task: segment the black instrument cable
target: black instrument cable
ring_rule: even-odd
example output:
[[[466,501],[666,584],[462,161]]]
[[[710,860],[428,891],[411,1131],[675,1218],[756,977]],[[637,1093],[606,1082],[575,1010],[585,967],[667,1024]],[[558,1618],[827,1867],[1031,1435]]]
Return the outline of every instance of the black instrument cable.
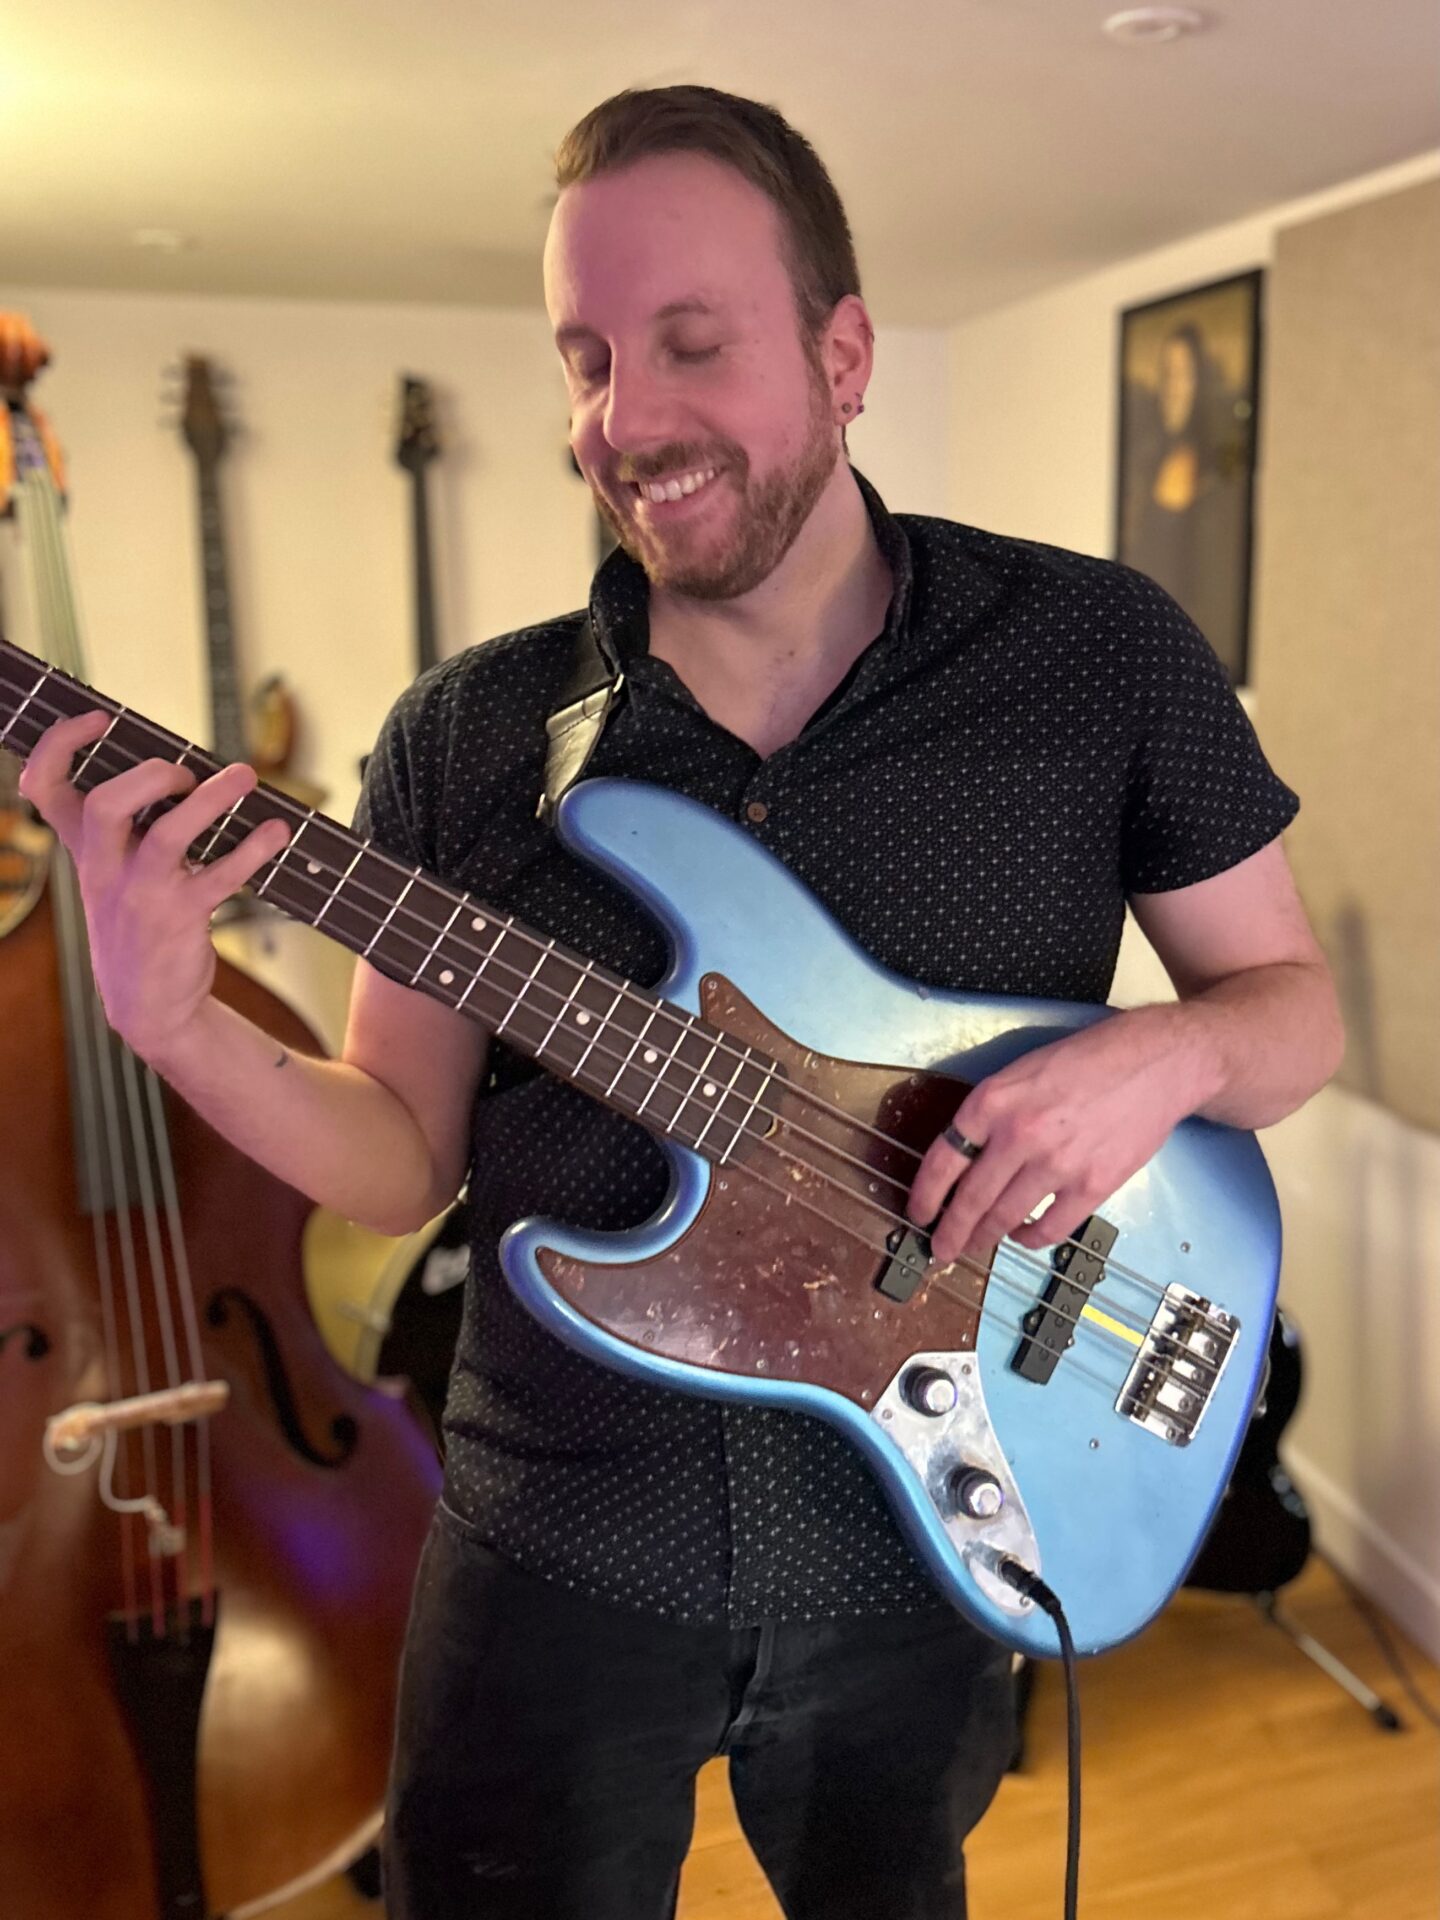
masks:
[[[1081,1745],[1077,1663],[1073,1639],[1059,1599],[1046,1583],[1015,1559],[1007,1556],[994,1561],[995,1570],[1009,1585],[1040,1607],[1054,1623],[1059,1640],[1066,1684],[1067,1716],[1067,1847],[1064,1908],[1064,1920],[1077,1920],[1081,1806]]]

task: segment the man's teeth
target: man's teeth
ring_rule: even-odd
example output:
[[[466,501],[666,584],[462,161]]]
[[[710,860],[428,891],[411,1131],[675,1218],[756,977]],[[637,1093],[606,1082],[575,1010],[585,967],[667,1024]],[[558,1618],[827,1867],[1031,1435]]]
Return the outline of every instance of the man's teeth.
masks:
[[[717,469],[696,470],[664,481],[636,483],[643,497],[655,503],[674,501],[692,494],[715,477]]]

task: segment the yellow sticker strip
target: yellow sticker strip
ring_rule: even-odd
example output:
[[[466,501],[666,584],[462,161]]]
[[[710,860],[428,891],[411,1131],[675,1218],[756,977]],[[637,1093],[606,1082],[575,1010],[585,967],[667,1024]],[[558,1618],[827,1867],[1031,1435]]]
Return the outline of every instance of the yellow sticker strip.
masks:
[[[1143,1335],[1117,1321],[1091,1304],[1087,1304],[1081,1311],[1080,1317],[1096,1324],[1112,1334],[1139,1348],[1143,1343]]]

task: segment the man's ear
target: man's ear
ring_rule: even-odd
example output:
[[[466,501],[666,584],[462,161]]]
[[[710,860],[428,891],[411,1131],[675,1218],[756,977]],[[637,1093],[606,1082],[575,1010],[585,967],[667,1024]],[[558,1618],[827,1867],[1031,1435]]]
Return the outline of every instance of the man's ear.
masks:
[[[836,305],[827,324],[823,352],[832,401],[837,416],[853,420],[861,410],[873,368],[874,331],[864,301],[857,295],[846,295]]]

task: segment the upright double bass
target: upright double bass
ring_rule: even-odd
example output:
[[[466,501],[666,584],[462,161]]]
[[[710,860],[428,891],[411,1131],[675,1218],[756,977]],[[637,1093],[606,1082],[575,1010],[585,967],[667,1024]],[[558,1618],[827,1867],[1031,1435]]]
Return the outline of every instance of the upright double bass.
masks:
[[[237,1152],[162,1086],[107,1028],[93,987],[75,873],[0,784],[0,1908],[8,1920],[242,1920],[353,1858],[374,1837],[388,1759],[396,1672],[413,1571],[438,1487],[428,1437],[399,1399],[353,1381],[327,1355],[304,1304],[299,1250],[309,1202]],[[28,328],[0,319],[0,426],[47,652],[57,665],[79,668],[79,638],[65,561],[54,453],[34,421],[25,390],[46,356]],[[314,1048],[311,1034],[271,993],[222,963],[216,991],[290,1047]]]

